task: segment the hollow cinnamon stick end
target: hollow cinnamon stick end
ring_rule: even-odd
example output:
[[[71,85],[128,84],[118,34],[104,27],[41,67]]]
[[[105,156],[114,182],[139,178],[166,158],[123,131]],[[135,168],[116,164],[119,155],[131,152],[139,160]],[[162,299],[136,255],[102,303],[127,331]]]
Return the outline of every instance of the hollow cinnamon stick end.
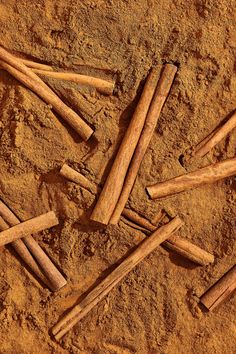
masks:
[[[155,192],[153,186],[148,186],[147,188],[146,186],[146,191],[148,195],[151,199],[156,199],[157,198],[155,194]]]

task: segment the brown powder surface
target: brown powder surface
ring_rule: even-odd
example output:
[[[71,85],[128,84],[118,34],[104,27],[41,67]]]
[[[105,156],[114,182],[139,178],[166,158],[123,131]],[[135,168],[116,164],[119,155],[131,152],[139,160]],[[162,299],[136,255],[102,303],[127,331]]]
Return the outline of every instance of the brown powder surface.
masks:
[[[235,109],[235,95],[236,85],[234,68],[235,52],[235,1],[231,0],[160,0],[111,0],[58,1],[1,0],[0,5],[0,44],[14,53],[54,66],[117,81],[114,96],[104,96],[89,88],[51,79],[47,81],[66,102],[84,117],[95,129],[95,136],[87,143],[82,142],[76,133],[55,114],[48,105],[4,71],[0,70],[0,196],[24,220],[52,209],[56,211],[60,219],[59,226],[35,236],[39,243],[66,275],[69,284],[56,294],[42,287],[22,265],[9,247],[1,249],[0,266],[0,352],[16,354],[51,353],[138,354],[234,354],[236,338],[236,298],[232,297],[212,313],[203,312],[198,305],[198,297],[235,263],[236,211],[236,185],[234,177],[160,201],[150,201],[145,191],[145,186],[235,155],[235,130],[206,156],[191,166],[183,167],[178,160],[184,151],[198,142],[208,134]],[[144,234],[121,222],[117,226],[99,227],[89,221],[88,216],[94,205],[95,197],[71,182],[65,181],[59,174],[60,166],[65,162],[101,186],[107,175],[123,135],[128,125],[144,80],[151,66],[167,62],[179,64],[179,70],[141,167],[128,205],[152,219],[162,207],[172,216],[179,214],[185,223],[179,234],[215,255],[215,263],[206,267],[198,267],[179,256],[160,247],[139,265],[102,301],[57,344],[50,336],[49,330],[65,312],[71,306],[100,279],[110,272],[114,264],[144,238]]]

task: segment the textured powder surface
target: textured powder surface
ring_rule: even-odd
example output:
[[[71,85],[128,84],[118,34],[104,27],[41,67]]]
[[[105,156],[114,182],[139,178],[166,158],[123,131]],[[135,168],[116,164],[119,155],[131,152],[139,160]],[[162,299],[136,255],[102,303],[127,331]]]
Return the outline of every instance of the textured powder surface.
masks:
[[[72,71],[116,80],[116,88],[113,96],[104,96],[90,88],[51,79],[46,81],[59,95],[95,129],[94,137],[86,143],[39,98],[4,71],[0,69],[0,197],[24,220],[52,209],[58,214],[60,225],[35,236],[39,243],[68,278],[68,285],[56,294],[41,286],[25,268],[9,247],[1,248],[0,267],[0,353],[19,354],[47,353],[118,354],[212,354],[235,354],[236,322],[236,296],[232,297],[212,313],[205,312],[198,306],[198,297],[235,263],[236,197],[236,182],[234,177],[159,201],[150,201],[145,191],[145,186],[233,156],[236,151],[236,134],[235,130],[203,158],[186,167],[181,166],[180,157],[189,148],[204,138],[234,110],[236,85],[234,67],[235,49],[234,0],[199,0],[189,1],[175,0],[57,1],[47,0],[32,1],[1,0],[0,5],[1,45],[20,56]],[[95,196],[59,175],[59,169],[65,162],[102,187],[135,107],[149,68],[166,62],[178,64],[178,72],[141,167],[128,205],[151,219],[164,207],[171,216],[179,215],[185,223],[178,234],[215,255],[215,263],[206,267],[199,267],[179,256],[160,247],[135,268],[122,282],[58,343],[50,337],[50,329],[67,310],[114,268],[115,263],[127,254],[146,236],[122,222],[115,226],[102,227],[90,222],[88,218],[96,200]]]

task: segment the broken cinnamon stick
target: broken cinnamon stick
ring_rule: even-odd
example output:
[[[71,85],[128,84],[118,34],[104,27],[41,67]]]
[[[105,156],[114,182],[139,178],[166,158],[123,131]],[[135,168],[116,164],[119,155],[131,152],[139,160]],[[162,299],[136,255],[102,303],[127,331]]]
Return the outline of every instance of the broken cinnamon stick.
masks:
[[[191,242],[179,236],[172,234],[167,240],[163,242],[162,246],[164,246],[171,250],[196,263],[204,266],[214,262],[214,256],[208,252],[195,245]],[[145,218],[141,216],[134,211],[125,208],[121,214],[127,217],[134,222],[148,230],[152,232],[157,229],[157,225],[156,227]]]
[[[2,246],[18,239],[22,238],[25,234],[29,234],[38,232],[46,229],[56,225],[58,224],[58,220],[54,212],[50,211],[50,212],[46,213],[21,223],[1,232],[0,233],[0,246]]]
[[[58,340],[63,336],[79,321],[100,301],[113,289],[115,285],[119,282],[140,262],[148,255],[157,248],[158,245],[169,237],[175,230],[179,229],[182,223],[181,219],[177,217],[171,221],[157,230],[149,237],[144,240],[132,254],[125,259],[115,270],[111,273],[96,287],[77,305],[61,320],[53,327],[52,332],[56,339]]]
[[[61,100],[32,70],[23,64],[23,62],[9,53],[4,49],[0,46],[0,66],[10,73],[13,76],[38,95],[47,103],[51,105],[56,112],[73,127],[82,138],[86,141],[93,134],[93,130],[85,123],[81,117],[65,104]]]
[[[223,302],[235,291],[236,287],[236,265],[234,265],[229,271],[210,288],[200,299],[201,303],[210,311],[212,311],[212,310]]]
[[[236,113],[234,113],[222,127],[218,128],[207,136],[206,138],[194,147],[190,149],[190,150],[184,157],[184,162],[190,163],[194,158],[200,158],[204,156],[216,145],[230,133],[236,126]]]
[[[177,70],[177,66],[170,64],[166,64],[164,67],[157,85],[154,96],[151,103],[145,122],[142,132],[130,164],[120,196],[110,220],[109,223],[116,225],[126,204],[135,182],[140,166],[152,137],[163,106],[169,93],[172,84]]]
[[[30,235],[17,240],[12,243],[18,254],[22,257],[26,263],[32,270],[36,275],[40,277],[47,286],[53,291],[57,291],[61,288],[66,285],[67,281],[62,275],[53,263],[34,238]],[[0,201],[0,216],[6,221],[8,225],[13,226],[21,223],[20,221],[12,211],[8,208],[6,204]],[[43,273],[47,279],[46,281],[41,278],[37,272],[35,265],[31,266],[32,262],[32,255],[35,264],[35,260],[37,261]],[[19,251],[19,247],[15,248],[16,243],[18,244],[23,243]],[[26,253],[25,247],[27,247],[28,252]],[[22,255],[26,254],[24,259]],[[24,252],[24,254],[22,253],[21,248]]]
[[[75,170],[66,164],[64,164],[61,169],[60,172],[61,175],[69,180],[74,182],[78,184],[82,187],[86,189],[92,193],[95,194],[97,193],[99,189],[96,185],[96,184],[91,182],[85,177],[80,173]]]
[[[192,189],[205,184],[215,182],[219,180],[236,174],[236,157],[229,159],[216,163],[192,172],[177,177],[151,186],[145,187],[151,199],[161,198]]]
[[[113,82],[98,78],[80,74],[68,72],[63,72],[49,71],[38,69],[34,69],[33,67],[32,71],[42,76],[44,76],[56,79],[70,81],[78,83],[84,85],[90,86],[95,88],[100,92],[107,95],[111,95],[113,93],[114,87],[114,82]]]
[[[91,218],[93,220],[104,224],[108,224],[119,198],[125,179],[128,168],[136,147],[142,131],[148,110],[152,100],[158,80],[158,76],[156,70],[152,69],[147,79],[140,99],[124,137],[120,146],[114,162],[98,200],[92,213]]]
[[[11,245],[15,251],[23,261],[29,268],[37,277],[39,279],[47,286],[50,287],[50,286],[47,279],[41,271],[38,265],[32,256],[28,249],[24,243],[21,239],[11,242]],[[0,215],[0,231],[2,231],[8,229],[9,227],[8,225]]]

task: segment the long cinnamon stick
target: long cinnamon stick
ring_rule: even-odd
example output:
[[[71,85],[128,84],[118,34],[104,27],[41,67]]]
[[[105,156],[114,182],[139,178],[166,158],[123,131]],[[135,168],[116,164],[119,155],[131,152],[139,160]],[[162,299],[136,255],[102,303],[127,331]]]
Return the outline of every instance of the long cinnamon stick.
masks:
[[[200,158],[204,156],[216,145],[230,133],[236,126],[236,113],[234,113],[222,127],[218,128],[207,136],[206,138],[194,147],[189,150],[191,151],[187,153],[184,157],[184,162],[190,163],[192,160],[196,158]]]
[[[163,71],[157,85],[156,90],[149,109],[145,122],[144,127],[132,158],[119,199],[117,203],[114,211],[109,222],[109,223],[113,224],[117,224],[134,185],[135,180],[137,176],[140,166],[149,144],[153,134],[163,106],[169,93],[172,84],[177,70],[177,66],[170,64],[166,64],[163,69]]]
[[[9,53],[4,49],[0,46],[0,66],[2,67],[18,80],[30,89],[41,97],[44,101],[52,106],[56,112],[72,126],[84,140],[88,140],[91,135],[93,134],[93,130],[85,123],[81,117],[65,104],[60,99],[32,70],[23,64],[23,62]]]
[[[74,182],[78,184],[82,187],[86,189],[92,193],[95,194],[97,193],[99,189],[96,185],[96,184],[91,182],[85,177],[80,173],[76,171],[72,168],[66,164],[64,164],[61,169],[60,172],[61,175],[69,180]]]
[[[51,78],[63,80],[75,82],[83,85],[87,85],[95,88],[100,92],[107,95],[111,95],[113,93],[114,87],[114,82],[90,76],[78,74],[76,73],[66,72],[48,71],[35,68],[31,69],[36,73],[42,76],[51,77]]]
[[[11,242],[11,245],[16,252],[19,256],[29,268],[46,286],[50,287],[50,285],[47,279],[41,271],[37,263],[32,256],[28,249],[24,243],[21,239]],[[0,215],[0,231],[2,231],[8,229],[9,227],[8,225]]]
[[[36,217],[28,220],[12,227],[1,232],[0,233],[0,246],[2,246],[18,239],[24,237],[25,234],[29,234],[38,232],[46,229],[56,225],[58,224],[58,220],[54,212],[49,212]]]
[[[92,213],[91,218],[93,220],[107,225],[114,210],[120,195],[129,165],[133,155],[142,131],[146,117],[158,80],[158,76],[156,70],[152,69],[146,81],[141,97],[134,113],[131,121],[120,146],[114,162],[98,200]]]
[[[236,157],[229,159],[216,163],[192,172],[186,174],[151,186],[146,187],[147,192],[152,199],[160,198],[168,196],[201,186],[202,185],[215,182],[219,180],[236,174]]]
[[[37,276],[38,276],[35,266],[31,266],[32,261],[30,256],[32,255],[39,265],[41,270],[46,277],[48,281],[44,281],[49,287],[52,291],[56,291],[65,286],[67,282],[66,280],[59,271],[47,255],[39,245],[35,239],[30,235],[22,238],[22,239],[14,241],[13,245],[17,252],[19,255],[19,247],[16,249],[15,244],[23,243],[24,249],[22,245],[22,247],[25,254],[25,248],[26,246],[28,251],[29,249],[31,253],[28,252],[24,258],[20,249],[21,254],[20,255]],[[20,223],[20,221],[12,211],[0,200],[0,215],[11,227]],[[39,278],[42,279],[42,277]]]
[[[234,265],[228,272],[209,289],[200,299],[200,300],[209,311],[211,311],[216,307],[222,303],[224,301],[235,291],[236,287],[236,265]]]
[[[192,261],[196,263],[204,266],[214,262],[214,256],[208,252],[195,245],[191,242],[177,235],[173,234],[167,239],[169,240],[164,241],[162,245],[175,252]],[[152,232],[156,230],[157,228],[145,218],[141,216],[132,210],[129,210],[125,208],[121,214],[124,215],[134,222],[148,230]]]
[[[157,246],[166,239],[176,230],[182,225],[182,221],[177,217],[164,226],[155,231],[152,235],[143,241],[133,253],[129,256],[109,275],[95,288],[77,305],[60,321],[53,327],[52,332],[56,339],[59,340],[63,336],[80,320],[100,301],[111,291],[118,282],[122,279],[140,262],[149,254],[156,249]]]

